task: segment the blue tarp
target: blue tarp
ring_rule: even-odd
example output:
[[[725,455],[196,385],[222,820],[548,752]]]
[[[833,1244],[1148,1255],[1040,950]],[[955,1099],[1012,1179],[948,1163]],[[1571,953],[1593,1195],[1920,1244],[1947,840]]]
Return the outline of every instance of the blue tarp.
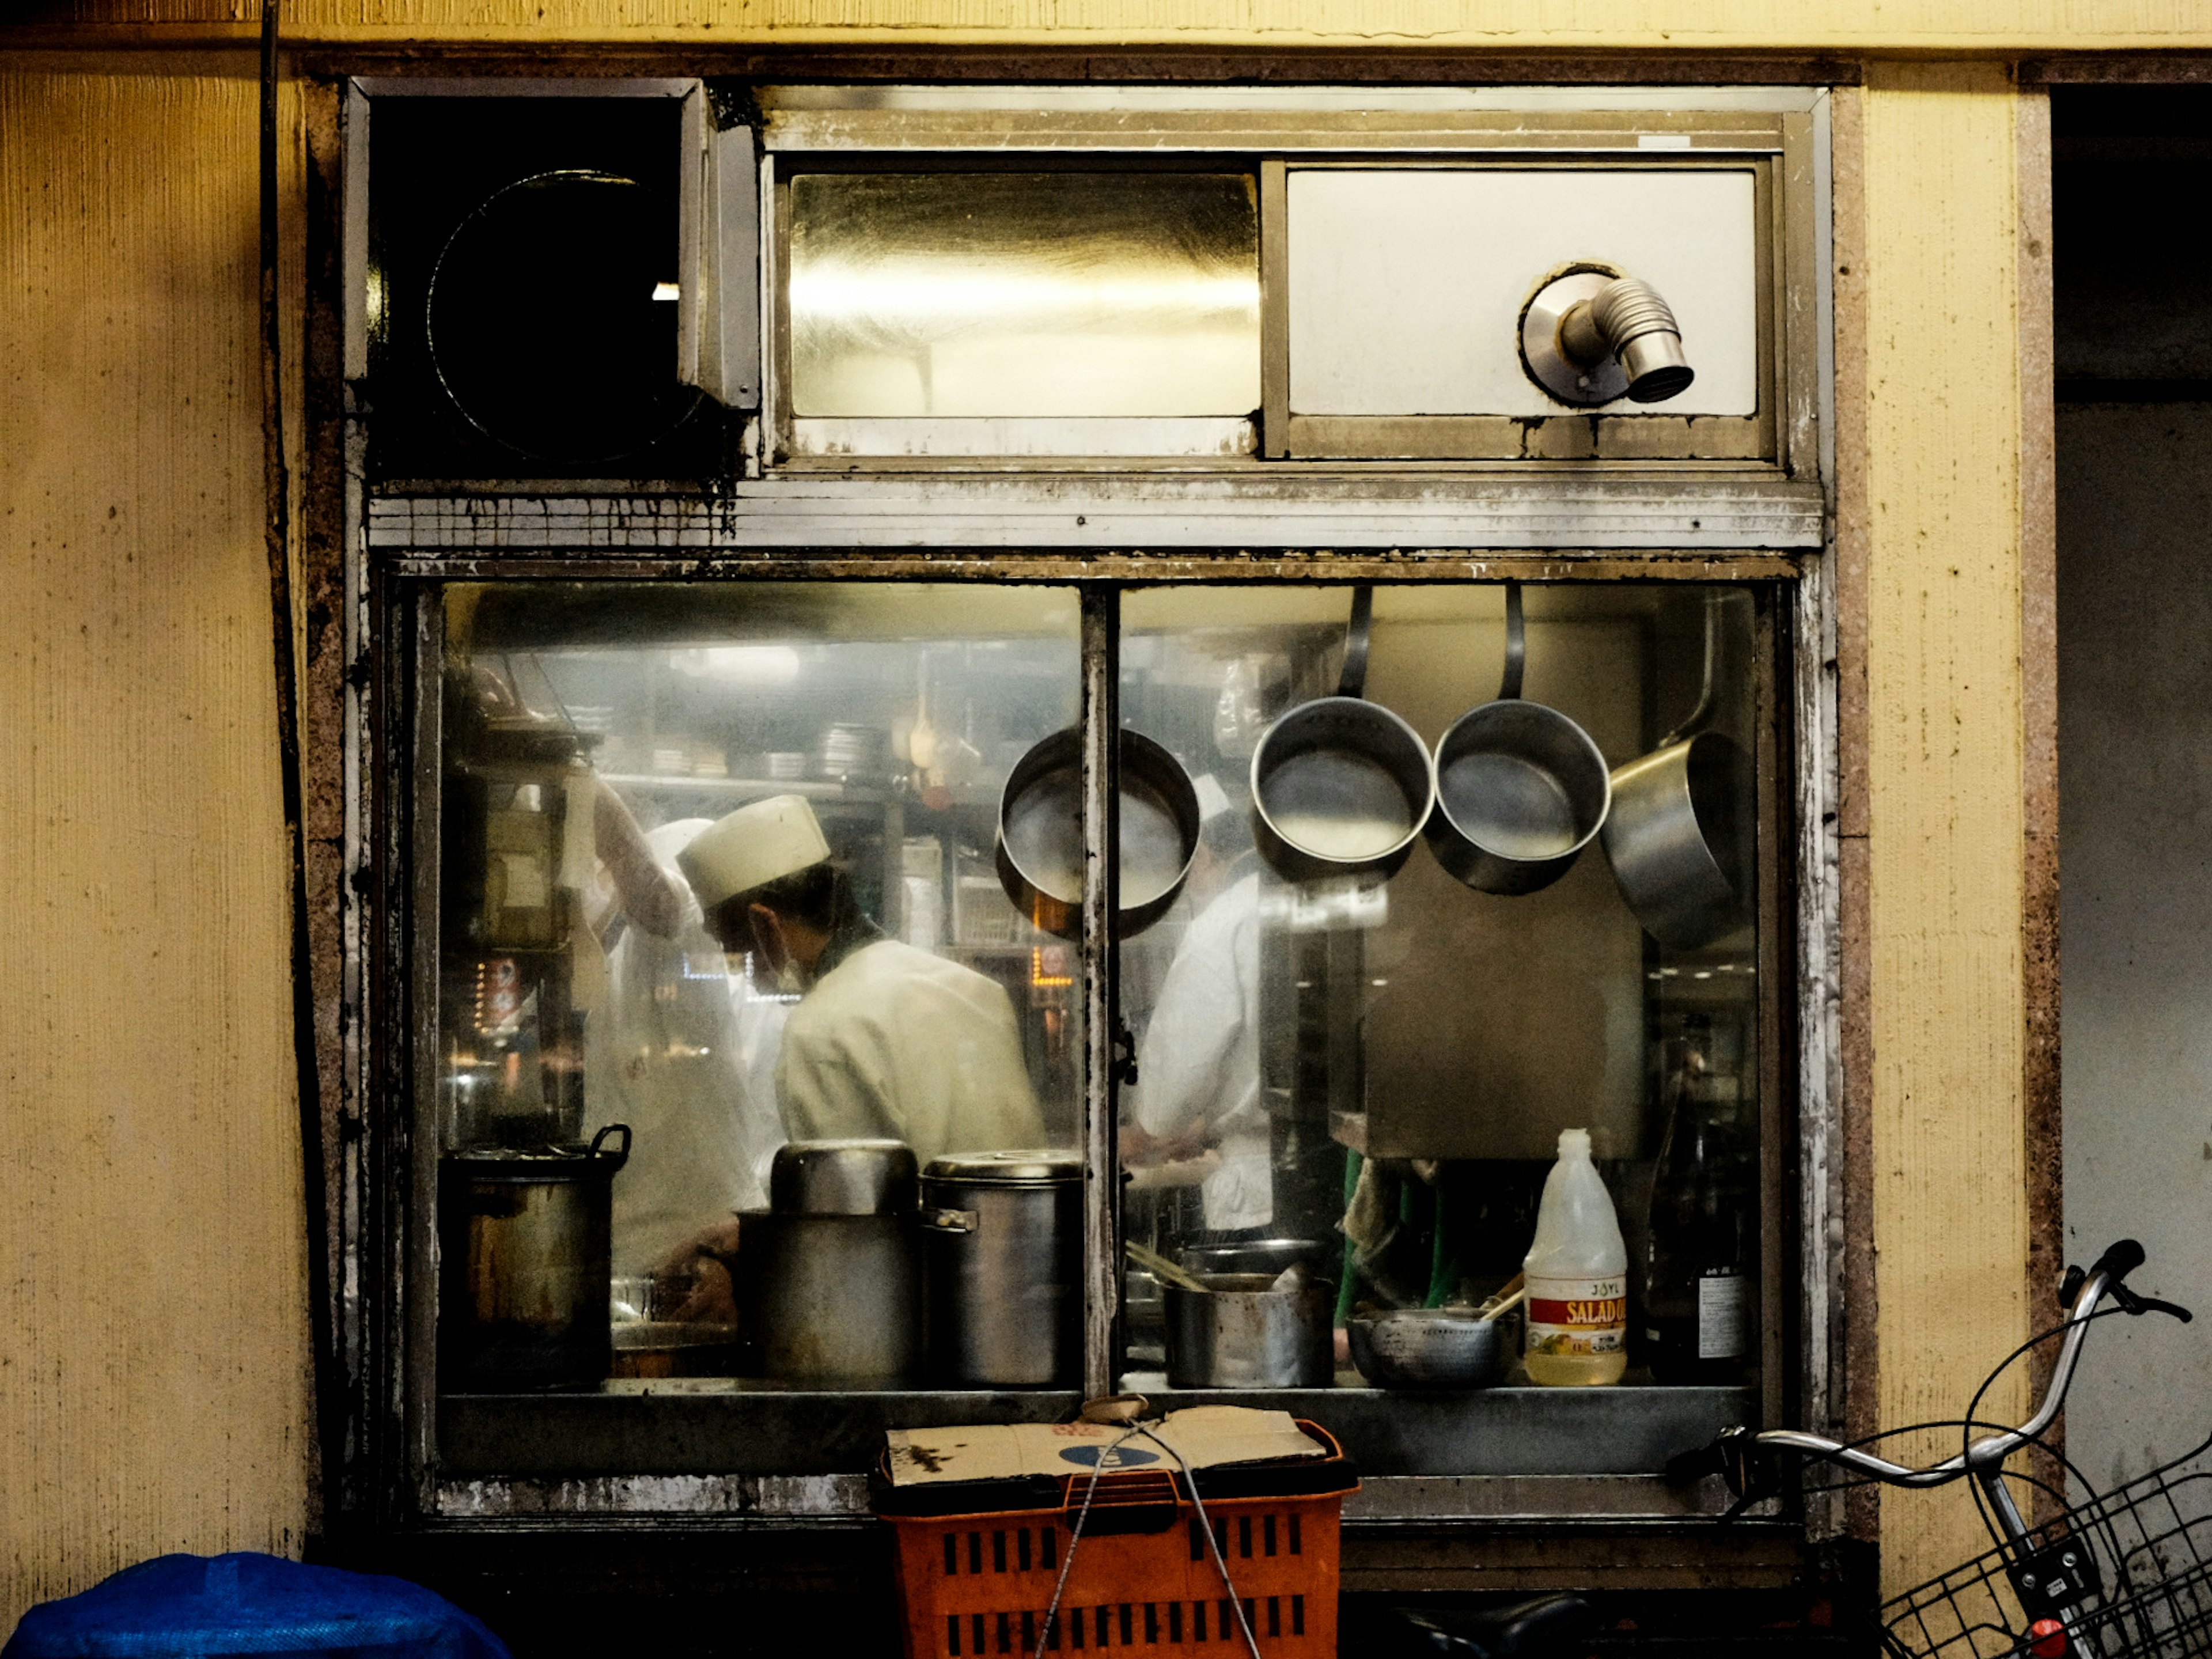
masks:
[[[504,1645],[479,1621],[420,1585],[400,1579],[307,1565],[264,1554],[241,1553],[207,1558],[185,1554],[165,1555],[118,1572],[81,1595],[40,1604],[24,1615],[0,1659],[212,1659],[213,1656],[276,1654],[360,1655],[365,1659],[509,1659]]]

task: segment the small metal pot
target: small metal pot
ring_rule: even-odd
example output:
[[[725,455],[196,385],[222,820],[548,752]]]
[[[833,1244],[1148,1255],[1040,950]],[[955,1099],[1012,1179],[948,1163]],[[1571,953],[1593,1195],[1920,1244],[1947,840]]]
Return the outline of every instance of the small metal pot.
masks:
[[[1211,1273],[1266,1273],[1276,1276],[1295,1265],[1303,1265],[1314,1280],[1336,1281],[1342,1246],[1313,1240],[1279,1238],[1249,1240],[1234,1243],[1182,1246],[1176,1253],[1178,1264],[1203,1276]]]
[[[903,1142],[890,1139],[848,1139],[788,1142],[774,1154],[769,1177],[770,1209],[779,1213],[798,1215],[877,1215],[908,1212],[915,1207],[918,1194],[918,1164],[912,1149]]]
[[[1201,1274],[1209,1289],[1200,1292],[1168,1283],[1163,1289],[1167,1323],[1167,1376],[1173,1388],[1325,1388],[1334,1383],[1333,1319],[1334,1289],[1314,1281],[1297,1290],[1275,1291],[1273,1273]]]
[[[1472,1310],[1404,1309],[1378,1315],[1353,1316],[1345,1326],[1354,1364],[1370,1385],[1387,1388],[1477,1388],[1492,1385],[1504,1374],[1510,1350],[1498,1320],[1481,1321]]]
[[[1434,758],[1435,803],[1425,826],[1432,852],[1446,870],[1471,888],[1503,896],[1522,896],[1539,890],[1563,877],[1606,822],[1613,793],[1603,754],[1580,726],[1561,712],[1521,698],[1525,641],[1520,583],[1508,582],[1506,663],[1499,697],[1462,715],[1440,739]]]
[[[1081,1377],[1084,1161],[1074,1151],[960,1153],[933,1160],[923,1172],[920,1216],[933,1382],[948,1387],[1074,1387]]]
[[[1405,720],[1363,697],[1372,603],[1371,587],[1356,588],[1343,672],[1337,695],[1308,701],[1280,714],[1263,734],[1253,755],[1250,773],[1256,845],[1266,861],[1286,880],[1303,883],[1349,877],[1389,877],[1403,866],[1434,802],[1434,779],[1425,744]]]
[[[588,1148],[482,1148],[447,1155],[441,1163],[439,1186],[440,1261],[438,1366],[440,1388],[454,1391],[594,1385],[606,1379],[611,1364],[610,1311],[611,1182],[628,1158],[632,1134],[626,1124],[602,1127]],[[621,1146],[610,1152],[605,1144],[618,1135]]]
[[[1068,727],[1038,742],[1015,764],[1002,791],[995,855],[997,872],[1009,898],[1040,930],[1071,939],[1080,933],[1085,859],[1081,829],[1081,754],[1079,732]],[[1181,891],[1197,849],[1202,814],[1194,787],[1182,764],[1163,745],[1126,728],[1120,737],[1119,773],[1120,902],[1115,923],[1116,936],[1127,939],[1161,919]]]
[[[1605,849],[1625,899],[1644,928],[1663,945],[1680,950],[1698,949],[1743,925],[1748,919],[1756,796],[1752,759],[1733,739],[1711,730],[1689,736],[1712,712],[1719,646],[1720,599],[1715,595],[1706,610],[1704,684],[1696,709],[1654,752],[1626,764],[1613,774],[1613,805],[1602,831]]]

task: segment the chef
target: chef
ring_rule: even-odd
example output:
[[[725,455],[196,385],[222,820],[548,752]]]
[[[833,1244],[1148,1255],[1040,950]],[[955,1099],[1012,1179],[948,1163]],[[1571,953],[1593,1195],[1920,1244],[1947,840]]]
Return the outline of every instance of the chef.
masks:
[[[1260,1059],[1260,867],[1244,822],[1216,779],[1197,779],[1202,819],[1200,849],[1186,890],[1196,909],[1169,966],[1139,1050],[1139,1079],[1124,1146],[1130,1162],[1170,1164],[1217,1150],[1220,1164],[1204,1178],[1201,1192],[1206,1228],[1213,1233],[1266,1227],[1273,1218],[1270,1121],[1262,1103]]]
[[[1046,1138],[1009,997],[996,981],[884,934],[862,915],[806,799],[787,794],[750,804],[720,818],[687,843],[677,860],[703,911],[707,928],[731,954],[751,951],[766,974],[802,994],[785,1025],[775,1078],[786,1132],[794,1139],[867,1137],[904,1140],[924,1164],[945,1152],[1040,1146]]]

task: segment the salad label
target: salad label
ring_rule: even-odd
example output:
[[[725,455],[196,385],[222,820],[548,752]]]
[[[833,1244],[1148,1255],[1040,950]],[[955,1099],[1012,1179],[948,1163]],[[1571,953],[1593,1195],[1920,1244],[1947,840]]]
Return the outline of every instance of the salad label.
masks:
[[[1625,1348],[1626,1314],[1626,1282],[1622,1277],[1574,1279],[1530,1277],[1528,1281],[1528,1352],[1562,1356],[1587,1356],[1620,1352]]]

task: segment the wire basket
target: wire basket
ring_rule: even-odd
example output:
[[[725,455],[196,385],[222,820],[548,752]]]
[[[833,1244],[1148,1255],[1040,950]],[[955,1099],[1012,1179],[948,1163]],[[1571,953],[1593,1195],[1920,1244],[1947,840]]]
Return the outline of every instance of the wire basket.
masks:
[[[1880,1611],[1887,1652],[1900,1659],[2212,1659],[2212,1438],[2184,1455],[2102,1496],[2076,1504],[2033,1530],[2026,1545],[1999,1548],[1888,1601]]]

